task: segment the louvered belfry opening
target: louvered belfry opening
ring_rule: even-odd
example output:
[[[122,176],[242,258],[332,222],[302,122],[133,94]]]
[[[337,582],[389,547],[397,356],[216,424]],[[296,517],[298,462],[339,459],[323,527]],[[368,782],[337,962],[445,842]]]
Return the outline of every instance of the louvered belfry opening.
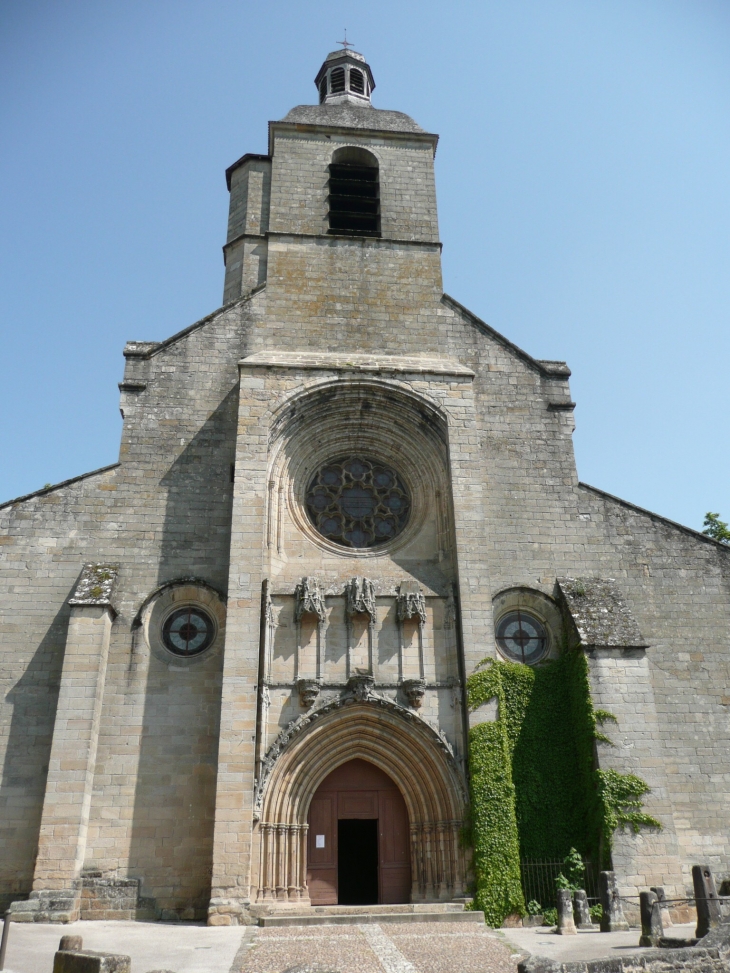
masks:
[[[345,71],[344,67],[337,67],[332,70],[330,76],[330,89],[331,93],[345,92]]]
[[[376,158],[364,150],[352,149],[336,153],[329,167],[329,234],[380,236],[379,183],[379,172]]]
[[[365,94],[365,85],[363,73],[359,70],[355,68],[350,68],[350,90],[359,94]]]

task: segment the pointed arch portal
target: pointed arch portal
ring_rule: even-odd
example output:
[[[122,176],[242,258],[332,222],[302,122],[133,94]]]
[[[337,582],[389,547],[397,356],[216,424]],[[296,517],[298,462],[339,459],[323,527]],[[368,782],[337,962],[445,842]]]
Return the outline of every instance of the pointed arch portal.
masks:
[[[310,900],[307,875],[310,870],[309,854],[317,838],[309,838],[310,807],[315,820],[319,810],[311,805],[320,788],[337,769],[354,761],[363,761],[372,768],[373,779],[392,783],[405,809],[409,828],[407,878],[404,870],[393,877],[393,889],[384,891],[380,880],[379,896],[397,895],[401,900],[420,901],[448,900],[464,893],[466,866],[459,838],[464,815],[465,799],[464,786],[452,755],[429,724],[381,696],[361,701],[350,697],[319,713],[291,738],[273,765],[263,793],[258,834],[259,839],[257,900]],[[315,880],[315,898],[322,891]],[[410,878],[410,894],[403,888]],[[392,790],[384,782],[383,791]]]

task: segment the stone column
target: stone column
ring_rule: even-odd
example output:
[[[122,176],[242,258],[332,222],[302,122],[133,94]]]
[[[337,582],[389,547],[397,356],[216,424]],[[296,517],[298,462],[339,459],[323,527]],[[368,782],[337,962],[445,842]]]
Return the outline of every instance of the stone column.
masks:
[[[111,627],[115,613],[110,601],[118,569],[116,565],[86,564],[70,602],[71,608],[46,786],[33,888],[29,901],[12,903],[13,921],[74,921],[79,915],[81,870],[84,862]]]

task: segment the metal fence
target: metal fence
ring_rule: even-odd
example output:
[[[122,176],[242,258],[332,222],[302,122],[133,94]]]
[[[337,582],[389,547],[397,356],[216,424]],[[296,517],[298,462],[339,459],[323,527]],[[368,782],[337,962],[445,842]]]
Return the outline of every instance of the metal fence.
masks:
[[[556,888],[555,880],[559,873],[565,874],[566,868],[564,861],[552,861],[528,859],[521,861],[521,874],[523,891],[526,903],[534,900],[540,903],[543,908],[554,907],[556,903]],[[585,869],[583,886],[590,902],[597,902],[599,897],[598,888],[598,871],[590,861],[584,861]]]

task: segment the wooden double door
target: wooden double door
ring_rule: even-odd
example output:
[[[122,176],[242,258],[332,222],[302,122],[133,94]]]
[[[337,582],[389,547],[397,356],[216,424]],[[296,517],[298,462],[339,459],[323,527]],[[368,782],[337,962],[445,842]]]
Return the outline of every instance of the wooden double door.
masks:
[[[310,900],[315,905],[341,904],[406,903],[410,901],[411,882],[409,821],[405,802],[397,786],[384,772],[364,760],[357,759],[340,766],[325,779],[316,792],[311,802],[308,821],[308,881]]]

